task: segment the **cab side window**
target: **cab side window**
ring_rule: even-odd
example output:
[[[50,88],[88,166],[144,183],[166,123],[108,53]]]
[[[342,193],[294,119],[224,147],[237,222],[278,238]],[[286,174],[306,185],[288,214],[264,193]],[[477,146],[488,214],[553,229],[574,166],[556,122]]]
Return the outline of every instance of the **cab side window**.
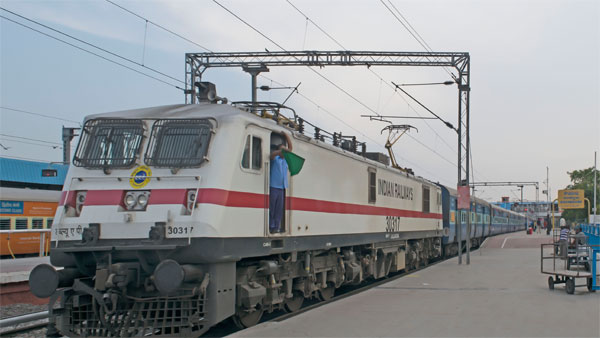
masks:
[[[252,135],[248,135],[245,144],[241,162],[242,167],[246,169],[260,170],[262,166],[262,142],[261,138]]]
[[[423,213],[429,213],[430,211],[430,191],[429,187],[425,186],[423,186],[423,202],[422,207]]]
[[[376,172],[374,168],[369,168],[368,171],[368,202],[371,203],[376,203]]]

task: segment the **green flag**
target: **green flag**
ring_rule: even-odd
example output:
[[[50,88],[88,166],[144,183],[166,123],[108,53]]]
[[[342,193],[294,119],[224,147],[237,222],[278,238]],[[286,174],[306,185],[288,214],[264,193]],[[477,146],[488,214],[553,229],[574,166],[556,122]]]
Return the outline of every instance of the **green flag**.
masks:
[[[283,151],[282,151],[284,158],[287,162],[290,173],[293,176],[299,173],[301,170],[305,161],[305,159],[291,152]]]

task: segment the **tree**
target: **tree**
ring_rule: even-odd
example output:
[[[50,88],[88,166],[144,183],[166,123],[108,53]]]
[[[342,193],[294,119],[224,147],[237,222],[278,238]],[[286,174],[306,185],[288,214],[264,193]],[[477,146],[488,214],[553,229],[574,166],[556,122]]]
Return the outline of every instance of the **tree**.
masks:
[[[584,190],[584,195],[593,205],[593,190],[594,186],[593,182],[594,178],[594,168],[590,167],[582,170],[575,170],[572,172],[568,172],[572,183],[564,189],[580,189]],[[583,222],[587,223],[589,221],[587,217],[588,216],[587,201],[585,204],[585,209],[570,209],[566,210],[562,213],[562,217],[569,222]],[[600,170],[596,170],[597,188],[600,188]],[[598,210],[600,203],[600,195],[597,191],[597,201],[596,210]]]

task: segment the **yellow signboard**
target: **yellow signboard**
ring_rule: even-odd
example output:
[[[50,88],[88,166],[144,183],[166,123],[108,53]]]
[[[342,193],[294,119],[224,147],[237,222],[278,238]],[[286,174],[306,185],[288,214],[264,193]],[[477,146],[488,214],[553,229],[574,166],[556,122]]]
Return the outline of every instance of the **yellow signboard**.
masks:
[[[558,190],[558,201],[560,209],[577,209],[584,208],[584,190],[580,189],[573,190]]]

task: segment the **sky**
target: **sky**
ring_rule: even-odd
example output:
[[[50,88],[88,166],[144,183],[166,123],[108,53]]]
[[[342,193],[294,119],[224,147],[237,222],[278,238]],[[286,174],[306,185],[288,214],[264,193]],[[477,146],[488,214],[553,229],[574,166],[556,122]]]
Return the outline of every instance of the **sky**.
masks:
[[[186,102],[182,92],[185,52],[240,51],[289,50],[425,51],[413,35],[421,37],[435,51],[469,52],[471,60],[471,138],[474,181],[534,181],[540,184],[539,197],[542,201],[548,167],[552,198],[569,183],[568,172],[594,166],[594,152],[600,149],[600,1],[566,1],[344,0],[336,1],[297,0],[137,1],[53,1],[1,0],[0,8],[0,63],[0,156],[62,162],[61,126],[77,127],[86,115],[105,112]],[[300,116],[325,130],[341,132],[367,142],[367,150],[385,152],[386,135],[380,131],[387,124],[360,117],[365,114],[432,116],[403,94],[394,91],[391,83],[443,82],[452,79],[443,68],[403,67],[362,67],[325,67],[317,71],[346,92],[342,91],[305,67],[274,67],[259,80],[257,85],[294,86],[301,82],[299,89],[287,102]],[[394,120],[395,124],[411,124],[417,128],[397,142],[393,149],[400,165],[412,168],[417,175],[451,186],[456,186],[457,135],[438,120]],[[453,86],[409,86],[403,88],[448,122],[457,125],[457,87]],[[218,95],[233,101],[250,100],[250,76],[239,69],[207,69],[202,79],[216,84]],[[494,202],[504,196],[520,200],[520,191],[516,186],[478,189],[475,195]],[[283,102],[290,90],[259,91],[259,100]],[[98,54],[93,55],[7,20],[13,20]],[[524,199],[536,201],[536,189],[525,186]],[[152,23],[163,26],[182,37],[171,34]],[[225,9],[230,10],[254,28],[245,24]],[[124,7],[140,17],[127,12],[113,4]],[[128,66],[129,70],[106,59]],[[71,35],[76,41],[55,31]]]

